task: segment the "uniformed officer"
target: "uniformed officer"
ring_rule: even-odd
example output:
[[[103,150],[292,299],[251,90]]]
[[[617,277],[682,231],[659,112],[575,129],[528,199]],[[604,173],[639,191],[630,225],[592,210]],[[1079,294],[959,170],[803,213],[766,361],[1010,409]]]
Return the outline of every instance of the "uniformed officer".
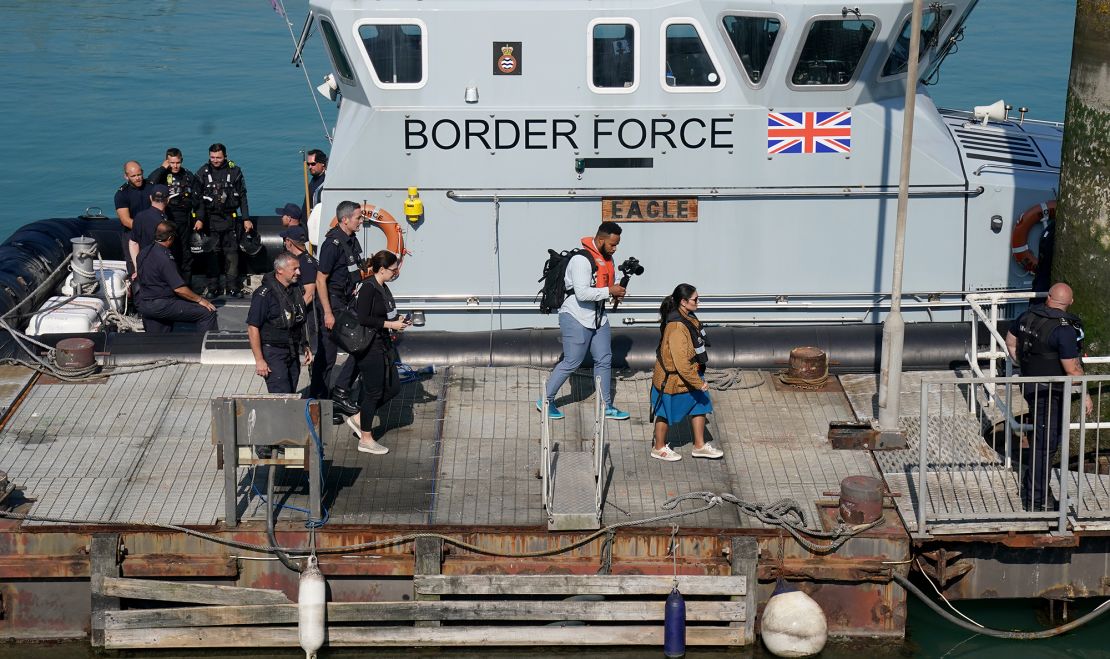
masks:
[[[129,245],[129,256],[134,263],[140,251],[154,242],[154,237],[160,224],[167,221],[165,210],[167,205],[169,192],[166,186],[159,184],[148,186],[150,193],[150,208],[140,212],[134,219]]]
[[[195,293],[186,285],[177,268],[169,248],[175,238],[172,225],[166,221],[158,225],[152,244],[139,252],[137,259],[137,271],[140,288],[136,296],[136,306],[143,319],[144,329],[151,333],[165,333],[173,331],[174,324],[178,322],[194,322],[199,332],[218,331],[216,308],[208,301]]]
[[[306,219],[310,210],[320,204],[323,186],[325,179],[328,160],[327,154],[317,148],[307,152],[305,160],[306,168],[311,177],[308,186],[308,204],[302,208],[302,214]]]
[[[256,367],[256,374],[265,379],[268,393],[295,393],[302,359],[305,366],[311,362],[312,356],[306,333],[307,312],[299,279],[301,274],[297,257],[284,251],[274,259],[274,271],[265,275],[259,288],[253,292],[247,318],[248,336]]]
[[[121,243],[128,262],[128,268],[134,273],[134,263],[129,253],[129,241],[134,219],[140,212],[150,207],[150,192],[149,188],[152,184],[144,177],[142,166],[135,160],[125,162],[123,167],[125,183],[119,187],[114,196],[114,205],[117,216],[123,228]]]
[[[302,226],[294,226],[279,234],[283,238],[285,250],[297,257],[300,268],[300,279],[306,311],[306,331],[308,335],[310,349],[314,355],[319,355],[323,339],[323,321],[321,305],[315,302],[318,262],[307,250],[308,237],[307,230]],[[314,390],[310,384],[309,396],[315,398],[327,397],[328,392],[325,386]],[[312,368],[314,373],[323,360],[318,360],[313,363]],[[321,371],[320,377],[315,377],[313,381],[325,381]]]
[[[1081,319],[1066,311],[1073,302],[1073,291],[1067,284],[1057,283],[1049,288],[1046,303],[1032,306],[1016,320],[1007,333],[1006,342],[1009,354],[1020,367],[1022,376],[1030,377],[1083,376],[1081,356],[1083,334]],[[1047,469],[1051,456],[1058,450],[1061,440],[1061,417],[1065,400],[1071,398],[1062,383],[1025,383],[1023,387],[1023,395],[1034,415],[1033,439],[1028,467],[1023,476],[1021,500],[1027,510],[1050,510],[1055,508],[1047,489]],[[1090,396],[1083,392],[1085,413],[1090,415],[1093,405]]]
[[[337,225],[328,231],[320,248],[316,290],[326,331],[323,342],[322,366],[313,369],[313,390],[320,391],[326,390],[328,379],[340,349],[331,331],[335,323],[334,312],[350,307],[355,286],[361,279],[360,266],[363,259],[360,244],[356,236],[362,222],[362,208],[357,202],[344,201],[338,204],[336,211]],[[359,410],[350,396],[357,373],[354,359],[348,359],[337,376],[331,394],[333,405],[338,411],[348,414],[354,414]]]
[[[175,225],[179,238],[174,241],[172,250],[187,284],[192,284],[193,255],[189,248],[192,233],[201,229],[203,225],[199,218],[199,206],[200,198],[198,182],[196,176],[182,165],[183,157],[181,150],[175,147],[171,147],[166,150],[166,156],[161,166],[152,172],[148,179],[153,183],[166,185],[169,192],[168,201],[165,211],[167,216]]]
[[[200,217],[203,227],[213,236],[215,252],[208,274],[208,294],[211,299],[224,292],[233,297],[242,298],[243,287],[239,277],[239,241],[243,233],[253,230],[253,224],[250,219],[245,181],[242,171],[234,162],[227,159],[226,148],[221,142],[209,146],[209,161],[200,168],[196,174],[201,192]],[[221,274],[226,279],[221,290],[220,278]]]
[[[301,207],[292,203],[288,203],[282,207],[275,209],[275,214],[280,217],[282,226],[286,228],[302,224],[303,216]]]

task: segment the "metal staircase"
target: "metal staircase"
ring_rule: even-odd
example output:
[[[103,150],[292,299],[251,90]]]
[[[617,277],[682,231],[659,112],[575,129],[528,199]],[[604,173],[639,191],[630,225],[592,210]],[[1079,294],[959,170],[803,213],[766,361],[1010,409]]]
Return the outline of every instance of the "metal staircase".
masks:
[[[599,379],[595,378],[596,399],[594,408],[595,414],[592,451],[568,451],[559,446],[557,450],[552,447],[549,411],[549,401],[544,397],[542,409],[541,468],[543,503],[548,519],[548,529],[554,531],[591,530],[600,528],[603,487],[602,472],[605,447],[605,406]],[[546,379],[543,384],[546,392]]]

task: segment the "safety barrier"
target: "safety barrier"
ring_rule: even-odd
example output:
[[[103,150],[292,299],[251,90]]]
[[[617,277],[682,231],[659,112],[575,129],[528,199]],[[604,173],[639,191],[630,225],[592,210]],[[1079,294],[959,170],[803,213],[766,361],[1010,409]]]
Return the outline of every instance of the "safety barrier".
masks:
[[[916,465],[909,465],[909,481],[915,495],[913,503],[917,535],[927,535],[939,525],[960,524],[968,531],[1044,530],[1053,526],[1056,533],[1069,533],[1069,524],[1110,519],[1110,456],[1101,449],[1102,432],[1110,428],[1110,422],[1104,422],[1101,401],[1110,375],[1048,377],[956,377],[922,381]],[[1092,420],[1083,411],[1083,395],[1092,397]],[[1043,507],[1032,499],[1036,488],[1046,493]],[[1075,388],[1080,390],[1078,414],[1072,411]],[[1027,409],[1021,419],[1015,413],[1022,398]],[[1052,468],[1056,444],[1059,448],[1059,468]],[[1078,459],[1074,469],[1071,464],[1073,452]]]

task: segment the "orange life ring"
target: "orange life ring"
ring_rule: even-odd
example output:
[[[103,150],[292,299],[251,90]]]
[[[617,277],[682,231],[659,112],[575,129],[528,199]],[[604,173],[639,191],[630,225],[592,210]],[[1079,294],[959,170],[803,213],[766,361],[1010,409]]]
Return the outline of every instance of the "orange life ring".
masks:
[[[394,253],[402,260],[408,252],[405,249],[402,227],[389,212],[382,208],[367,204],[362,204],[361,211],[364,222],[369,222],[375,225],[385,234],[387,242],[386,249]],[[328,227],[334,228],[338,223],[337,217],[333,216]]]
[[[1031,229],[1041,222],[1047,222],[1055,219],[1056,200],[1050,200],[1036,205],[1032,206],[1022,213],[1014,227],[1011,241],[1012,253],[1016,262],[1028,272],[1035,272],[1038,262],[1038,258],[1031,250],[1028,243],[1028,236]]]

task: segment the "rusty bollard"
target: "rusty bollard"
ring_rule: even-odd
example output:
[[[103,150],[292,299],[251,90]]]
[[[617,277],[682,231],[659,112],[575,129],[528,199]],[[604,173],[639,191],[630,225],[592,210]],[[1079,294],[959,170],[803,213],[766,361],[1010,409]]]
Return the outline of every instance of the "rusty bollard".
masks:
[[[67,370],[77,370],[91,367],[95,362],[94,342],[86,338],[69,338],[59,341],[56,346],[55,360],[59,368]]]
[[[883,489],[882,481],[874,477],[857,475],[844,478],[841,483],[839,514],[844,522],[852,525],[867,524],[875,521],[882,516]]]

